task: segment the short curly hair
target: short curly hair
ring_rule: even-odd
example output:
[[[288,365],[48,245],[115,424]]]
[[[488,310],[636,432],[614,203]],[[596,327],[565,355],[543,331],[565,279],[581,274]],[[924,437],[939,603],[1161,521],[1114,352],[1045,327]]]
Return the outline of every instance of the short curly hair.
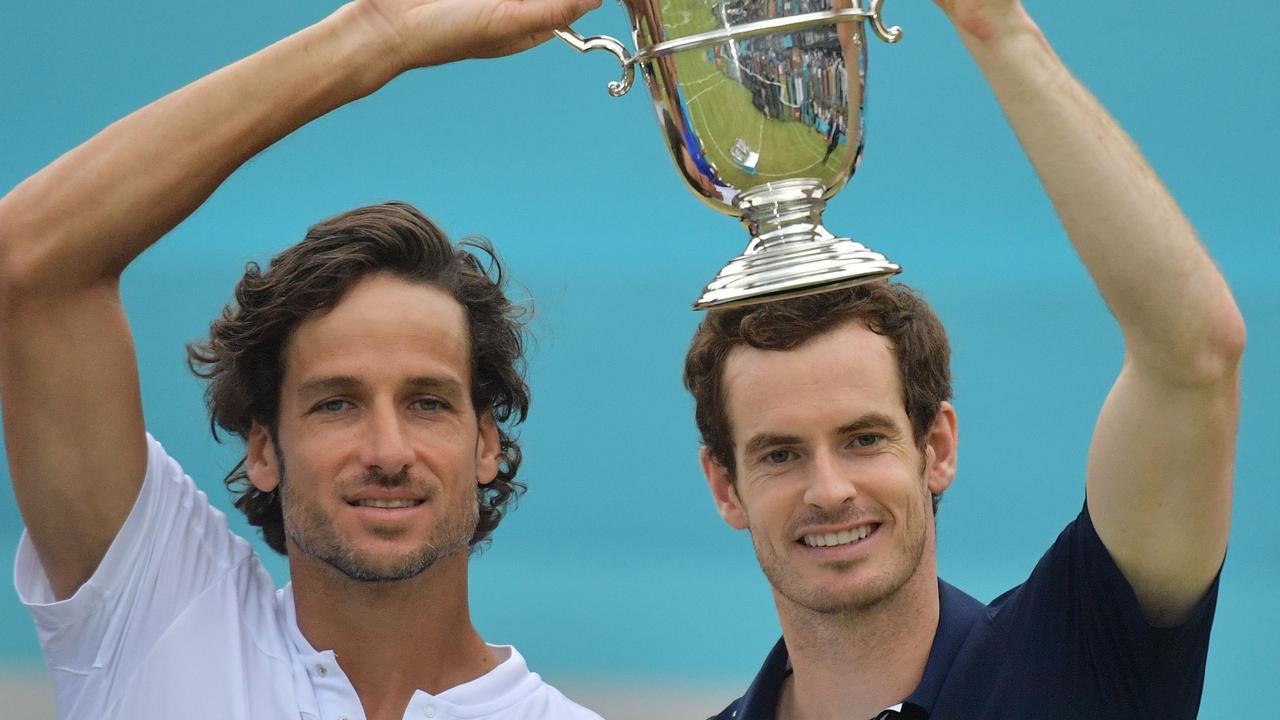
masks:
[[[879,281],[847,288],[764,303],[710,311],[695,332],[685,361],[684,384],[694,398],[696,423],[707,452],[734,477],[734,446],[723,380],[725,365],[733,347],[744,346],[767,350],[791,350],[846,323],[858,321],[890,342],[896,358],[904,405],[917,444],[922,443],[943,402],[951,399],[950,348],[942,323],[923,298],[905,284]],[[935,513],[941,497],[934,496]]]
[[[515,479],[523,455],[511,428],[526,420],[531,396],[524,377],[525,309],[505,296],[502,267],[492,247],[482,239],[467,239],[455,246],[435,224],[409,204],[392,202],[355,209],[314,225],[300,242],[274,257],[265,272],[255,263],[249,263],[235,290],[235,299],[210,326],[209,340],[187,345],[189,367],[198,376],[209,381],[205,394],[213,436],[220,440],[219,428],[247,442],[254,421],[277,433],[281,382],[284,374],[282,350],[300,322],[334,307],[359,280],[379,272],[443,289],[465,309],[470,347],[471,398],[478,413],[491,412],[498,426],[500,441],[499,471],[493,483],[477,486],[479,521],[470,546],[485,542],[526,486]],[[224,481],[251,525],[259,527],[268,546],[282,554],[287,554],[279,488],[265,493],[250,484],[243,456]]]

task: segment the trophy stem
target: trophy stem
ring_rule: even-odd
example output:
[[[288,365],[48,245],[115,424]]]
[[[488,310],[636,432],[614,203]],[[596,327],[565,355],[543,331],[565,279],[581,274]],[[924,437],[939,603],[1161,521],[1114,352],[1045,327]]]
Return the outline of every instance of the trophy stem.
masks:
[[[751,241],[744,253],[727,264],[705,289],[693,307],[697,310],[738,306],[827,291],[889,277],[899,272],[901,268],[882,255],[849,238],[837,237],[823,226],[821,216],[825,206],[823,183],[814,179],[798,178],[756,186],[739,194],[734,203],[741,212],[741,219],[751,235]]]

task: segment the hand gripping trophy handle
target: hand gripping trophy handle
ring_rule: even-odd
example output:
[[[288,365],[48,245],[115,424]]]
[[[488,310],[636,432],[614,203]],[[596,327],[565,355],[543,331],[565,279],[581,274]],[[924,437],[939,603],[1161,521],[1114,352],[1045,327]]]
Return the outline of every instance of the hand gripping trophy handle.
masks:
[[[608,84],[610,96],[623,96],[633,84],[636,66],[641,64],[672,158],[692,192],[715,210],[740,218],[752,237],[747,249],[724,268],[693,306],[697,309],[745,304],[838,288],[890,276],[901,269],[881,255],[848,238],[835,236],[822,225],[821,214],[826,204],[852,176],[861,158],[866,62],[865,23],[883,42],[897,43],[902,29],[884,25],[881,0],[768,0],[688,0],[678,3],[623,0],[631,20],[637,49],[633,54],[613,36],[584,37],[569,27],[555,33],[578,51],[607,50],[620,62],[624,77]]]

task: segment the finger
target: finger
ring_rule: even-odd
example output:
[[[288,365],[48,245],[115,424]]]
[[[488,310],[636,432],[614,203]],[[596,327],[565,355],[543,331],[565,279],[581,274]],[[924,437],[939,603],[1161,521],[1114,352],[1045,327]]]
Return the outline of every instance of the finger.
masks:
[[[523,0],[503,7],[510,11],[507,20],[510,28],[516,32],[543,35],[554,29],[566,27],[600,5],[600,0]]]
[[[529,34],[518,38],[509,44],[498,48],[494,54],[496,56],[503,56],[515,54],[532,48],[545,42],[554,36],[554,33],[550,31],[543,31]]]

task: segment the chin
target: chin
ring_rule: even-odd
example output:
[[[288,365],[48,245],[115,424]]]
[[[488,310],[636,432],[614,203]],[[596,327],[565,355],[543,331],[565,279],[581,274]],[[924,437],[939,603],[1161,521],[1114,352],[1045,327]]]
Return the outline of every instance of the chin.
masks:
[[[353,553],[348,555],[343,555],[320,558],[333,568],[350,579],[362,582],[392,582],[411,579],[426,571],[440,559],[425,553],[403,553],[391,555],[384,554],[380,556],[375,554],[359,555]]]
[[[878,571],[871,568],[859,568],[860,572],[850,568],[825,568],[817,572],[797,572],[794,566],[790,568],[774,565],[763,568],[776,594],[809,611],[822,614],[846,614],[863,612],[898,596],[909,583],[914,574],[903,567]]]
[[[895,595],[897,588],[859,586],[850,588],[833,588],[829,586],[810,587],[802,597],[789,598],[794,602],[814,612],[825,614],[844,614],[864,612],[878,605]]]
[[[294,534],[290,536],[291,548],[336,571],[349,579],[360,582],[393,582],[411,579],[420,575],[441,561],[467,550],[467,542],[440,543],[424,542],[409,543],[402,540],[398,542],[366,537],[364,542],[343,541],[331,534],[324,534],[319,537],[307,537]]]

